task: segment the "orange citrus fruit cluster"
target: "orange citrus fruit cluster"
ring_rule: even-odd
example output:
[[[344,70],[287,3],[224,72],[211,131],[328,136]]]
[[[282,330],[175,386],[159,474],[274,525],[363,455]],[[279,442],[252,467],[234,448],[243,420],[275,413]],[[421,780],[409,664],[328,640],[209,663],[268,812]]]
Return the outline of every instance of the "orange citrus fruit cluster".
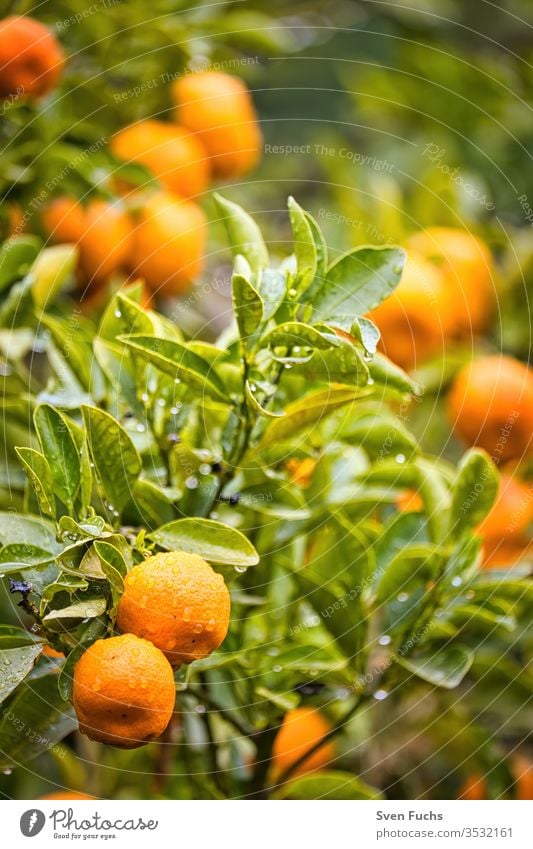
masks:
[[[208,563],[198,556],[175,551],[154,555],[131,569],[125,579],[124,592],[118,605],[117,622],[121,635],[98,640],[85,651],[75,665],[72,698],[81,731],[94,740],[122,748],[135,748],[159,737],[166,728],[171,718],[175,700],[174,668],[207,656],[221,644],[228,631],[230,611],[230,597],[222,576],[216,573]]]
[[[64,55],[61,47],[51,30],[45,25],[30,17],[13,15],[0,20],[0,96],[30,99],[36,99],[47,94],[57,85],[64,66]]]
[[[387,356],[404,368],[409,370],[433,357],[443,354],[448,343],[482,331],[490,318],[495,299],[493,288],[493,263],[489,249],[481,239],[459,228],[432,227],[412,235],[407,243],[408,258],[400,283],[392,295],[370,314],[381,332],[381,345]]]
[[[511,758],[510,769],[514,782],[513,795],[515,799],[523,801],[533,799],[533,762],[527,758],[521,755],[515,755]],[[486,778],[480,773],[473,773],[468,777],[459,790],[458,798],[464,800],[476,801],[481,800],[485,800],[489,799]]]
[[[72,197],[59,197],[47,206],[42,215],[43,229],[54,243],[77,243],[80,255],[79,269],[81,281],[92,291],[98,291],[114,274],[143,278],[151,291],[162,296],[176,296],[188,290],[203,268],[206,237],[206,218],[197,201],[215,179],[241,176],[256,164],[260,156],[261,133],[250,93],[242,81],[224,73],[203,71],[182,76],[172,87],[177,123],[146,119],[121,129],[110,141],[110,150],[119,161],[144,165],[161,184],[161,190],[140,192],[117,180],[126,195],[115,201],[91,200],[85,208]]]

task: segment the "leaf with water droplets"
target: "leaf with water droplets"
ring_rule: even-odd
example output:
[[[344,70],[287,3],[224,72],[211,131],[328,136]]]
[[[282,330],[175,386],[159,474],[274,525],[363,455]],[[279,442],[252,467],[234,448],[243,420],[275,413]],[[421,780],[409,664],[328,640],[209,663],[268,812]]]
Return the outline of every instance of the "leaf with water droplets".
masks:
[[[131,498],[134,484],[142,469],[141,459],[131,439],[125,430],[112,416],[100,409],[83,405],[82,410],[91,456],[103,490],[103,496],[110,510],[120,512]]]
[[[80,485],[81,478],[79,453],[66,417],[56,409],[49,404],[40,404],[34,412],[35,425],[43,453],[48,461],[53,480],[54,489],[57,496],[64,504],[72,509],[73,504]]]
[[[159,546],[167,550],[178,550],[197,555],[215,564],[247,567],[259,563],[259,557],[254,547],[244,534],[234,528],[214,520],[199,518],[186,518],[171,522],[154,531],[150,536]]]
[[[0,704],[14,690],[32,669],[35,661],[41,652],[42,648],[40,644],[32,643],[34,644],[11,648],[0,649]]]
[[[15,450],[27,474],[36,496],[41,510],[44,514],[55,517],[56,511],[53,483],[53,475],[49,464],[45,456],[34,449],[26,447],[17,447]]]

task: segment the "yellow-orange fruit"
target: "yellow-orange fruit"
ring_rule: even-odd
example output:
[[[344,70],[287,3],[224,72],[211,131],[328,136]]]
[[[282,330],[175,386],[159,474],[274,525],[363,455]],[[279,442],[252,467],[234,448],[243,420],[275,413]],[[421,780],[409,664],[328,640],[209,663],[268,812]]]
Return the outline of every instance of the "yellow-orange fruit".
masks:
[[[132,248],[132,222],[129,215],[120,203],[112,203],[102,200],[93,200],[88,205],[85,212],[85,227],[79,243],[80,251],[80,269],[86,281],[100,283],[109,279],[111,275],[124,269],[130,257]]]
[[[404,369],[410,369],[431,357],[443,352],[450,325],[450,316],[445,279],[439,270],[419,255],[410,253],[404,268],[401,280],[396,290],[369,315],[381,332],[380,346],[386,355]]]
[[[304,488],[310,485],[316,465],[316,460],[310,457],[301,459],[293,458],[288,460],[285,465],[290,477],[290,481]]]
[[[79,723],[80,731],[92,739],[121,748],[135,748],[157,738],[166,728],[172,715],[175,699],[175,686],[172,668],[163,654],[151,643],[129,633],[121,636],[98,640],[84,652],[74,667],[73,686],[73,703]]]
[[[470,445],[476,445],[486,449],[496,462],[517,458],[531,453],[533,429],[533,374],[527,366],[509,356],[494,355],[478,358],[458,372],[448,398],[448,412],[451,423],[458,437]]]
[[[474,773],[468,777],[459,790],[458,799],[474,801],[487,799],[487,787],[485,778],[479,773]]]
[[[39,799],[44,800],[93,800],[97,798],[86,794],[73,791],[58,791],[41,796]]]
[[[180,294],[188,290],[203,267],[206,235],[206,218],[200,207],[191,201],[183,200],[166,193],[158,193],[149,199],[136,219],[130,259],[130,267],[133,273],[144,279],[149,287],[158,294],[165,296]]]
[[[319,741],[331,730],[331,726],[327,719],[317,709],[310,707],[299,707],[285,714],[283,722],[274,742],[273,751],[273,766],[275,775],[280,775],[284,772]],[[334,747],[331,742],[327,742],[296,768],[292,776],[298,776],[319,770],[327,766],[334,759]]]
[[[486,540],[493,539],[515,539],[523,534],[533,518],[533,486],[525,483],[515,474],[502,472],[497,500],[489,513],[477,529],[477,533]]]
[[[58,651],[50,645],[45,645],[42,650],[42,654],[47,657],[55,659],[64,659],[65,656],[63,652]]]
[[[0,96],[36,98],[46,94],[56,86],[64,65],[64,56],[61,46],[49,28],[38,21],[26,16],[9,16],[0,21]]]
[[[142,163],[161,181],[166,189],[180,196],[193,197],[203,192],[208,187],[211,167],[208,153],[199,138],[180,126],[150,119],[141,121],[125,128],[114,136],[110,145],[112,151],[119,159]]]
[[[75,198],[68,196],[62,196],[55,199],[44,208],[41,214],[41,220],[44,228],[51,241],[58,244],[71,243],[77,244],[83,235],[86,227],[85,211],[82,206]]]
[[[492,279],[493,269],[493,260],[489,249],[483,241],[465,230],[446,227],[430,227],[411,236],[407,243],[408,248],[417,251],[440,270],[444,276],[449,297],[449,301],[454,317],[454,327],[460,336],[470,331],[479,331],[485,328],[494,306],[495,297]]]
[[[214,571],[206,561],[195,555],[179,551],[155,554],[129,571],[124,582],[124,592],[118,605],[117,624],[121,631],[129,632],[148,639],[163,652],[174,667],[208,656],[224,641],[228,630],[230,615],[230,595],[222,576]]]
[[[422,497],[417,491],[411,490],[405,490],[404,492],[400,493],[396,499],[396,503],[397,509],[401,512],[419,512],[423,510],[424,505]]]
[[[512,760],[512,772],[516,782],[515,787],[515,798],[519,800],[533,800],[533,762],[529,759],[521,755],[515,755]]]
[[[240,176],[253,168],[259,160],[262,137],[250,92],[240,79],[224,73],[213,71],[203,71],[183,76],[172,85],[172,95],[176,104],[176,118],[177,122],[199,137],[212,158],[212,169],[215,174],[224,178]]]

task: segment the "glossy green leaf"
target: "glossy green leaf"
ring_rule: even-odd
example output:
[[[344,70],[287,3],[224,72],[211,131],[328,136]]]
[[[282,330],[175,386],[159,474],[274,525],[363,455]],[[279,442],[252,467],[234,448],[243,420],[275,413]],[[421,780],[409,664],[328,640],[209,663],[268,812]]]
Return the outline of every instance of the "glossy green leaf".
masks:
[[[30,545],[26,543],[10,543],[0,549],[0,571],[4,574],[11,572],[17,572],[44,566],[48,565],[54,561],[55,555],[41,548]]]
[[[34,415],[35,425],[43,453],[51,470],[55,492],[58,498],[67,506],[71,508],[78,492],[81,480],[80,459],[77,447],[66,417],[50,404],[42,404],[36,408]]]
[[[433,653],[427,652],[419,654],[413,657],[396,657],[397,661],[407,670],[430,684],[448,689],[453,689],[459,685],[467,673],[474,659],[474,654],[467,648],[450,646]]]
[[[263,344],[275,347],[282,346],[290,348],[294,346],[306,346],[319,349],[326,349],[340,347],[340,341],[331,331],[328,335],[314,327],[297,321],[281,323],[262,338]]]
[[[276,798],[292,800],[320,800],[324,799],[347,800],[374,800],[382,798],[379,790],[373,788],[351,773],[338,770],[322,770],[317,774],[309,774],[287,782],[276,794]]]
[[[103,489],[104,497],[110,510],[121,511],[131,497],[134,484],[142,469],[141,459],[129,435],[115,419],[107,413],[94,407],[82,406],[82,410],[91,456]]]
[[[215,193],[214,198],[228,237],[233,256],[240,254],[244,256],[254,274],[259,272],[262,268],[268,267],[269,257],[261,232],[255,221],[238,205]]]
[[[452,489],[452,500],[450,517],[451,531],[454,535],[459,535],[476,527],[486,516],[496,501],[499,484],[499,478],[497,470],[487,454],[483,451],[476,448],[466,453],[459,464],[457,476]]]
[[[0,724],[0,768],[4,769],[26,764],[34,758],[44,753],[76,728],[77,724],[71,705],[62,699],[57,687],[57,673],[27,680],[23,683],[12,700],[4,711]]]
[[[136,335],[119,339],[136,355],[139,356],[173,378],[182,380],[184,384],[201,395],[206,394],[218,401],[228,402],[227,392],[223,383],[209,363],[185,345],[173,340],[162,339],[155,336],[139,336]]]
[[[317,249],[311,225],[305,212],[293,198],[289,196],[288,203],[289,214],[294,242],[294,251],[296,256],[298,273],[298,288],[305,289],[314,278],[317,268]]]
[[[177,520],[159,528],[149,536],[161,547],[167,550],[178,550],[197,555],[215,564],[246,567],[259,563],[259,557],[254,547],[244,534],[237,530],[220,522],[208,519],[196,518],[187,518]]]
[[[405,259],[405,253],[401,248],[359,247],[343,255],[329,267],[322,287],[317,293],[313,302],[315,318],[327,321],[343,315],[363,315],[378,306],[384,298],[388,296],[399,283]]]
[[[49,463],[44,455],[32,448],[20,447],[15,450],[27,474],[37,498],[40,510],[46,515],[53,517],[56,515],[53,476]]]
[[[233,306],[241,338],[245,341],[256,331],[263,317],[263,306],[261,298],[259,294],[252,284],[243,275],[237,274],[233,274],[232,279],[232,294]]]
[[[42,645],[35,643],[14,648],[3,648],[0,642],[0,667],[2,671],[0,678],[0,703],[4,701],[7,697],[20,683],[25,678],[32,668],[36,659],[42,651]]]
[[[52,304],[61,290],[72,277],[78,261],[78,249],[75,245],[67,244],[60,244],[45,248],[36,258],[30,270],[29,275],[32,281],[31,286],[35,303],[40,307],[48,306]]]
[[[41,548],[56,554],[63,548],[56,538],[55,524],[46,519],[27,515],[23,515],[10,512],[0,512],[0,545],[4,546],[11,543],[24,544]]]
[[[101,597],[78,602],[63,608],[51,611],[43,617],[43,624],[52,631],[57,631],[68,630],[76,625],[77,623],[86,619],[98,617],[106,611],[107,604],[106,599]]]

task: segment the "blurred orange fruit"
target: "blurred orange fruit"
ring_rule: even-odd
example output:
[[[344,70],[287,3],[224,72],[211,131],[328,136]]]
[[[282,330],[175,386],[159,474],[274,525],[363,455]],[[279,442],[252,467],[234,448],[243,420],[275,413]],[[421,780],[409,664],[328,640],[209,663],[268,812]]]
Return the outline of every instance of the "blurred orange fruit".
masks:
[[[176,118],[179,123],[197,136],[203,143],[212,159],[212,172],[223,178],[237,177],[251,170],[259,161],[262,137],[250,92],[244,83],[236,77],[216,71],[202,71],[183,76],[172,85],[172,95],[176,105]]]
[[[395,291],[374,310],[370,314],[370,318],[375,322],[381,333],[380,347],[388,357],[403,368],[409,370],[431,357],[443,351],[449,328],[450,320],[445,278],[439,270],[421,256],[410,252],[399,284]]]
[[[531,443],[533,432],[533,374],[527,366],[510,356],[495,355],[478,358],[460,370],[456,377],[448,397],[448,411],[450,420],[457,436],[468,444],[485,448],[496,462],[504,461],[531,453]]]
[[[84,233],[86,225],[85,218],[85,211],[81,204],[75,198],[68,196],[61,196],[50,202],[42,211],[41,218],[44,229],[52,242],[61,244],[66,243],[78,243]]]
[[[89,202],[85,212],[84,230],[79,242],[80,252],[80,269],[86,281],[98,284],[109,279],[111,275],[124,269],[130,257],[132,248],[132,220],[120,202],[111,203],[104,200],[97,199]]]
[[[286,462],[286,468],[289,473],[290,481],[304,488],[310,485],[313,473],[316,466],[316,460],[312,458],[305,458],[301,459],[293,458]]]
[[[317,743],[331,730],[331,725],[319,710],[311,707],[299,707],[286,714],[273,746],[273,765],[275,774],[279,775],[284,772]],[[326,742],[294,771],[293,776],[298,776],[322,769],[328,765],[334,757],[334,747],[332,743]]]
[[[0,97],[14,96],[37,98],[46,94],[56,86],[64,65],[64,56],[62,48],[50,29],[42,23],[27,16],[9,16],[0,21]]]
[[[201,141],[182,127],[156,120],[148,119],[131,125],[118,132],[113,138],[110,145],[112,151],[119,159],[142,163],[161,181],[166,189],[184,197],[193,197],[205,191],[209,184],[210,172],[210,161],[206,150]]]
[[[418,252],[428,261],[438,267],[444,277],[448,295],[449,305],[453,312],[454,328],[460,335],[472,331],[476,332],[485,328],[492,312],[495,299],[492,282],[493,262],[490,251],[483,241],[467,231],[459,228],[443,227],[430,227],[411,236],[407,243],[407,247]]]
[[[57,791],[57,792],[46,794],[38,798],[44,800],[93,800],[97,798],[83,793],[72,791]]]
[[[136,275],[144,279],[149,287],[158,294],[166,296],[181,294],[189,289],[192,282],[202,269],[203,265],[206,235],[206,218],[200,207],[191,201],[183,200],[166,193],[158,193],[148,200],[136,218],[130,261],[130,268]]]
[[[81,731],[91,739],[122,748],[135,748],[157,738],[166,728],[171,718],[175,701],[175,685],[172,669],[162,652],[151,643],[131,634],[125,634],[121,636],[98,640],[81,655],[74,668],[72,700]]]

